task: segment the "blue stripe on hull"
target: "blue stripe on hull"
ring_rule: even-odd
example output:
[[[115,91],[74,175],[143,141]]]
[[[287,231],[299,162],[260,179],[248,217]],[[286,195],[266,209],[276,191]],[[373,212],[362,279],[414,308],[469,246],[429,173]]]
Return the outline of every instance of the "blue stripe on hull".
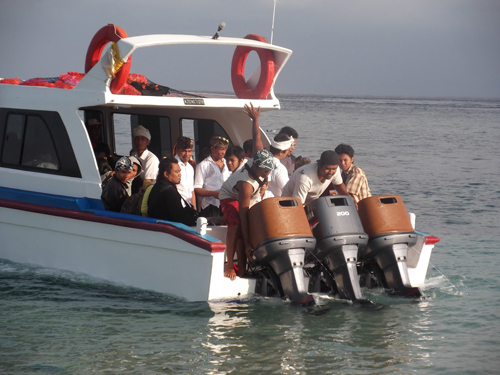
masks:
[[[0,187],[0,206],[58,216],[63,216],[81,220],[99,221],[99,217],[104,222],[115,225],[126,225],[134,228],[142,225],[141,229],[150,230],[161,230],[165,232],[187,241],[193,243],[193,236],[209,243],[208,248],[202,243],[195,242],[194,244],[210,251],[223,251],[225,246],[220,240],[209,235],[201,235],[197,233],[195,229],[178,222],[173,222],[135,215],[109,211],[105,211],[101,200],[61,196]],[[173,231],[162,225],[160,224],[167,224]],[[134,222],[138,224],[131,224]]]
[[[82,211],[105,210],[101,200],[86,198],[79,198],[48,194],[15,189],[0,187],[0,198],[20,202],[54,207]]]

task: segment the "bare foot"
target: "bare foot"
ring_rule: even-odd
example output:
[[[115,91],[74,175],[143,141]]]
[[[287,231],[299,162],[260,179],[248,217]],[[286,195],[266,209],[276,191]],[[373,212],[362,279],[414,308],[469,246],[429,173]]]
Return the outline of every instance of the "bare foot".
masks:
[[[234,267],[235,266],[230,265],[226,265],[225,267],[224,276],[231,279],[231,280],[235,280],[236,278],[236,273]]]
[[[239,277],[243,277],[245,275],[246,271],[246,267],[239,267],[237,272],[237,276]]]

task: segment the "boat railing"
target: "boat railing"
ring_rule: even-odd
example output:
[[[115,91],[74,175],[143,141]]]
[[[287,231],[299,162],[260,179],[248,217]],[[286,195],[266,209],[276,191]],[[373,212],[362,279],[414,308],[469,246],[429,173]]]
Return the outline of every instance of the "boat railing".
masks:
[[[162,220],[130,214],[108,211],[98,207],[93,200],[86,198],[80,198],[64,197],[40,193],[15,191],[12,189],[0,188],[2,195],[2,199],[0,199],[0,207],[62,217],[66,218],[106,224],[122,226],[134,229],[165,233],[176,237],[212,253],[223,252],[226,246],[218,239],[206,234],[202,235],[197,233],[196,229],[185,225],[181,223]]]

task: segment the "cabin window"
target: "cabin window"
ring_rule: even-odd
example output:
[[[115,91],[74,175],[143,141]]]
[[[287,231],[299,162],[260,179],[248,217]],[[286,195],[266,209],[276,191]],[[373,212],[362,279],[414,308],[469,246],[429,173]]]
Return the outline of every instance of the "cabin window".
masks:
[[[8,168],[21,169],[45,173],[58,174],[77,177],[81,176],[66,130],[59,115],[53,112],[39,111],[28,111],[0,109],[1,160],[0,165]],[[64,154],[64,160],[60,156]]]
[[[78,110],[78,114],[81,119],[83,119],[86,126],[87,132],[89,132],[88,123],[89,125],[89,120],[92,121],[96,120],[103,125],[105,123],[102,112],[93,110]],[[91,141],[96,143],[108,145],[107,138],[107,130],[105,126],[102,126],[99,133],[95,133],[91,135],[90,133],[88,134]],[[95,135],[97,138],[92,139]],[[106,149],[106,153],[108,152]]]
[[[26,116],[26,121],[24,143],[21,165],[39,168],[57,170],[59,169],[59,163],[54,144],[49,131],[46,125],[40,117],[36,116]]]
[[[194,148],[193,153],[196,163],[200,162],[210,154],[210,148],[209,141],[213,134],[221,135],[229,140],[231,145],[232,143],[227,133],[220,125],[217,121],[208,119],[181,119],[181,129],[182,135],[194,139]]]
[[[151,141],[147,149],[152,152],[160,159],[165,156],[171,156],[173,145],[171,141],[171,126],[169,117],[149,115],[142,115],[115,113],[113,115],[114,132],[116,153],[119,155],[129,155],[134,146],[133,141],[133,130],[141,124],[151,132]]]
[[[25,116],[21,115],[14,114],[9,116],[9,120],[6,127],[6,134],[4,138],[3,150],[2,155],[2,162],[8,164],[20,164],[22,147],[22,141],[24,137],[24,128]]]

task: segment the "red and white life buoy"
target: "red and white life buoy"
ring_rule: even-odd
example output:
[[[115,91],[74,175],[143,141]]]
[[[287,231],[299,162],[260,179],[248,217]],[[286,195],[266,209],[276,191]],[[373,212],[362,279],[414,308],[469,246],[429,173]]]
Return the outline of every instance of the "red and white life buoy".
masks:
[[[90,43],[87,52],[85,63],[85,73],[87,73],[100,59],[105,46],[110,42],[118,42],[120,39],[128,37],[125,31],[120,27],[113,24],[109,24],[97,31]],[[110,91],[114,94],[118,93],[121,88],[125,85],[130,71],[131,61],[131,56],[129,56],[128,61],[124,63],[116,74],[110,85]]]
[[[231,78],[234,91],[237,97],[243,99],[265,99],[269,93],[273,84],[275,67],[273,54],[271,50],[244,46],[238,46],[235,50],[232,61],[231,72]],[[260,78],[257,84],[254,88],[250,88],[247,83],[244,75],[245,63],[248,55],[251,51],[255,51],[259,55],[261,69]],[[251,39],[267,43],[267,40],[262,36],[255,34],[250,34],[244,37],[247,39]]]

